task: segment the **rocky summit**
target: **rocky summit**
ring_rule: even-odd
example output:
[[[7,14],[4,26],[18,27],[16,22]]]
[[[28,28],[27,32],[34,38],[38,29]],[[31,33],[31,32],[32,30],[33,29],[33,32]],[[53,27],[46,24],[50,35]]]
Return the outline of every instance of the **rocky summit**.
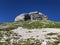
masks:
[[[38,20],[47,20],[49,18],[47,16],[40,12],[36,11],[34,12],[24,13],[23,15],[23,13],[19,15],[15,18],[15,21],[19,21],[22,20],[26,21],[31,20],[29,21]]]
[[[0,23],[0,45],[60,45],[60,22],[57,22],[49,20],[48,21],[48,17],[42,13],[40,12],[29,12],[31,13],[26,13],[18,15],[15,19],[14,22],[8,22]]]

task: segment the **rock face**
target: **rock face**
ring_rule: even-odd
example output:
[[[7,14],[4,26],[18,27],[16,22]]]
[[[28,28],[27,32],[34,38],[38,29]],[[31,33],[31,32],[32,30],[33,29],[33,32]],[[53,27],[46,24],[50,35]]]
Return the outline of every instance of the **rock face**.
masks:
[[[19,21],[22,20],[26,21],[31,20],[29,21],[38,20],[47,20],[49,18],[43,14],[39,12],[31,12],[29,13],[21,14],[15,18],[15,21]]]

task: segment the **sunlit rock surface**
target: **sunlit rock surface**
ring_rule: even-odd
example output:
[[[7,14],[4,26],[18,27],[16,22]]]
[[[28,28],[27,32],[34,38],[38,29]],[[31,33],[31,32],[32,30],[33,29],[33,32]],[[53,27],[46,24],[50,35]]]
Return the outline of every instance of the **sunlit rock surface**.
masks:
[[[48,45],[46,44],[51,45],[59,45],[60,43],[60,29],[54,28],[49,28],[35,29],[24,29],[21,27],[17,27],[19,28],[9,31],[0,31],[0,44],[5,45],[10,45],[8,44],[12,45],[16,45],[14,44],[19,45],[24,45],[22,44],[26,45],[29,44],[30,45],[34,44],[35,45],[39,45],[37,44],[42,45]]]

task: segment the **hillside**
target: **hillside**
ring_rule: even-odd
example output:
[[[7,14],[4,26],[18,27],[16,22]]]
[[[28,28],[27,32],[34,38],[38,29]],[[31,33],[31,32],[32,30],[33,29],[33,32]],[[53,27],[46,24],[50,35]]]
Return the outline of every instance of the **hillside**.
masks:
[[[30,21],[32,22],[28,21],[22,21],[10,22],[1,23],[0,26],[0,30],[10,30],[15,29],[19,27],[30,29],[38,28],[36,29],[41,28],[60,28],[60,22],[56,22],[48,20],[41,20],[39,21]]]
[[[8,22],[0,23],[0,45],[10,45],[8,44],[13,45],[48,45],[46,44],[51,45],[49,44],[54,45],[60,44],[60,22],[56,22],[49,20],[37,20],[33,21],[20,21]]]

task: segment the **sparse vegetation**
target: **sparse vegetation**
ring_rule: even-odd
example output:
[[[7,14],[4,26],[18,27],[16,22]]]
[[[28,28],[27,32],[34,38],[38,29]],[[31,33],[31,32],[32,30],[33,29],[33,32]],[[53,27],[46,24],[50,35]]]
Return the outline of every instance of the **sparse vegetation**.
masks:
[[[6,28],[0,28],[0,30],[10,30],[18,28],[16,27],[21,27],[29,29],[40,28],[60,28],[60,22],[56,22],[48,20],[39,20],[41,21],[37,20],[38,21],[21,21],[13,22],[9,23],[11,22],[7,23],[0,23],[3,24],[10,26]]]
[[[53,35],[57,35],[59,33],[55,33],[51,32],[46,35],[51,35],[49,36]]]
[[[5,40],[5,42],[0,42],[0,45],[8,45],[9,43],[10,45],[41,45],[43,41],[39,39],[36,39],[32,37],[24,40],[24,39],[20,39],[21,36],[18,35],[18,34],[11,31],[0,31],[0,33],[1,34],[0,37],[1,37],[0,41],[3,39]],[[48,45],[58,45],[60,43],[60,35],[57,34],[56,33],[51,33],[51,34],[49,34],[50,37],[51,35],[57,35],[57,39],[56,38],[51,38],[49,37],[49,38],[46,38],[46,39],[51,40],[51,39],[56,39],[55,41],[51,41],[51,42],[49,41],[47,42],[48,43]],[[6,39],[4,39],[4,36],[7,36],[7,38]],[[12,40],[12,42],[10,42]],[[12,39],[13,39],[13,40]],[[19,39],[20,39],[20,40]],[[18,40],[18,41],[17,41]]]
[[[11,31],[0,31],[0,33],[1,34],[0,37],[2,38],[0,39],[0,45],[41,45],[41,41],[32,37],[27,39],[20,39],[21,36],[19,36],[18,34]],[[2,41],[3,38],[4,42]],[[5,36],[6,38],[4,38]],[[12,43],[11,40],[12,40]],[[13,40],[12,39],[13,39]],[[2,42],[1,41],[2,41]]]

